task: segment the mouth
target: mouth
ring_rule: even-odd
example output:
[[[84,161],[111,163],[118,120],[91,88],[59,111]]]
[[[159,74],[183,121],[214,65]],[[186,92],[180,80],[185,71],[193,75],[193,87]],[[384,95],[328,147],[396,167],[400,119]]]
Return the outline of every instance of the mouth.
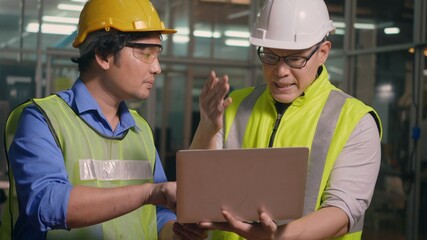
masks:
[[[154,85],[154,81],[146,80],[142,83],[145,85],[147,85],[147,87],[152,88]]]
[[[275,82],[274,85],[276,89],[281,90],[288,90],[296,86],[296,84],[294,83],[279,83]]]

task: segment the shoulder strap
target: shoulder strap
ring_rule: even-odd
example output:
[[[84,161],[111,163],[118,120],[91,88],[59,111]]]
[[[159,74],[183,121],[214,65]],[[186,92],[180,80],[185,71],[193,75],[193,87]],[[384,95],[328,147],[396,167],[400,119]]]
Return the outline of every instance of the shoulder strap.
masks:
[[[238,108],[227,138],[224,143],[224,148],[241,148],[247,124],[257,100],[266,89],[266,85],[265,84],[254,88],[252,92],[242,101]]]
[[[350,96],[340,91],[331,90],[325,105],[322,111],[318,122],[310,151],[310,162],[307,175],[306,192],[304,206],[304,215],[314,211],[316,206],[318,193],[321,183],[323,171],[319,171],[319,169],[323,169],[326,163],[326,159],[339,116],[346,101]]]

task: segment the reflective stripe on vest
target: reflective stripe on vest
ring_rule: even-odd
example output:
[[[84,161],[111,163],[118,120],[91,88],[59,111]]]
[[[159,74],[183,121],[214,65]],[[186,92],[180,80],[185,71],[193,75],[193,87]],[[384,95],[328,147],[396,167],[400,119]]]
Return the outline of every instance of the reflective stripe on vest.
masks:
[[[315,211],[318,193],[322,179],[322,172],[318,169],[324,169],[328,152],[336,126],[337,121],[346,100],[349,96],[345,94],[345,98],[339,96],[344,93],[336,91],[331,91],[320,116],[311,148],[309,169],[308,170],[304,208],[304,215]]]
[[[232,124],[229,132],[228,137],[224,144],[225,148],[231,149],[236,148],[241,148],[247,124],[250,117],[253,109],[258,99],[266,89],[266,85],[260,85],[262,86],[255,87],[251,93],[243,100],[239,106],[237,111],[236,116]]]

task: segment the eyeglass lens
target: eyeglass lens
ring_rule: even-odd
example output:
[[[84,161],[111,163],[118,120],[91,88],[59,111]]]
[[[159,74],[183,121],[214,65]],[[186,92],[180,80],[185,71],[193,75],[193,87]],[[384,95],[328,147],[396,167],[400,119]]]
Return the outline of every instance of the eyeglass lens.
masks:
[[[127,43],[126,46],[129,47],[133,48],[133,53],[134,57],[148,64],[152,64],[158,57],[162,51],[162,46],[158,44],[154,44],[134,43]]]

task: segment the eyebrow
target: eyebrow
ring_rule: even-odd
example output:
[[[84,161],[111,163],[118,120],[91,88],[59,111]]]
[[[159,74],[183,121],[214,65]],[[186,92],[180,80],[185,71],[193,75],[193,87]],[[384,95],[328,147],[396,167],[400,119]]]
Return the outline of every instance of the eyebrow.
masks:
[[[162,48],[162,45],[160,44],[144,43],[129,42],[125,44],[125,46],[137,48],[156,47],[158,47]]]

